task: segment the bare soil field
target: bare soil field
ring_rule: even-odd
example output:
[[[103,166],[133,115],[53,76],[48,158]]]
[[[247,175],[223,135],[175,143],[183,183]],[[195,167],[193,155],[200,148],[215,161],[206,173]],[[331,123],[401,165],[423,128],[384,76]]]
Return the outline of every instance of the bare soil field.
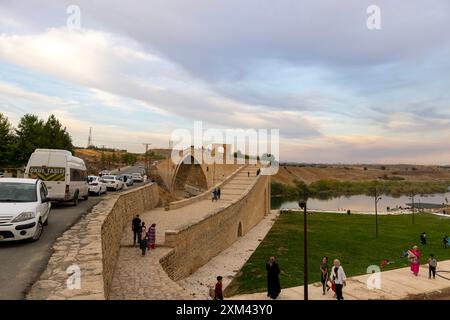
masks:
[[[295,180],[303,181],[308,184],[316,181],[323,180],[333,179],[341,181],[351,181],[372,180],[380,178],[395,179],[410,181],[425,182],[446,182],[450,181],[450,167],[438,166],[402,165],[303,165],[301,166],[290,165],[286,166],[280,166],[279,171],[274,177],[272,181],[293,185]]]

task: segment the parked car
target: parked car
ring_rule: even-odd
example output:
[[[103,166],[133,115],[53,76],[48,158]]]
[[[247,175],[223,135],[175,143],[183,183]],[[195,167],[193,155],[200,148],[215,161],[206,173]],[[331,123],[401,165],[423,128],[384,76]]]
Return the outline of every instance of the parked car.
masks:
[[[105,175],[111,175],[111,171],[107,170],[102,170],[99,174],[100,178],[101,177]]]
[[[105,182],[103,182],[101,178],[97,176],[88,176],[89,190],[90,193],[95,194],[99,196],[102,194],[105,194],[107,191],[107,186]]]
[[[144,180],[143,176],[139,173],[134,173],[131,175],[135,183],[136,182],[144,182]]]
[[[133,186],[134,184],[134,180],[132,175],[126,174],[121,174],[123,175],[119,175],[118,178],[122,181],[128,186]]]
[[[101,180],[106,184],[108,190],[114,190],[116,191],[121,190],[125,187],[125,183],[118,178],[118,176],[112,175],[104,175],[106,176],[102,176]]]
[[[43,233],[44,227],[48,224],[48,220],[51,207],[51,203],[48,197],[48,191],[44,182],[37,179],[3,178],[0,181],[0,241],[10,241],[28,239],[35,241],[39,239]]]
[[[76,206],[80,197],[87,201],[89,194],[89,188],[87,180],[87,171],[86,166],[83,160],[73,156],[71,151],[51,149],[36,149],[29,159],[25,172],[25,178],[38,179],[44,181],[48,189],[49,197],[52,201],[71,202]]]

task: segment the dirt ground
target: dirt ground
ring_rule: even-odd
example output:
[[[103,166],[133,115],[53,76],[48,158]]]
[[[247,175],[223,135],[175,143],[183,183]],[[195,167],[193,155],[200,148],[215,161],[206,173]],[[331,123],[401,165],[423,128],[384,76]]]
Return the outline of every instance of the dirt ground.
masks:
[[[344,181],[373,180],[384,176],[391,177],[398,177],[403,178],[408,181],[435,182],[445,182],[450,181],[450,167],[427,166],[405,165],[317,165],[295,166],[290,165],[288,166],[280,166],[279,171],[272,180],[286,184],[293,184],[296,179],[304,182],[308,184],[320,180],[333,179]]]

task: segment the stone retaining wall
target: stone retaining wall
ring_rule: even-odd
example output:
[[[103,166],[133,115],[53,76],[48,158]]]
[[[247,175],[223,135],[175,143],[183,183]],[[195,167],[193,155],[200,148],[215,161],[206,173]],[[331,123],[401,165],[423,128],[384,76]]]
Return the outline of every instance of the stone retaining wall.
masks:
[[[71,299],[102,300],[108,298],[116,264],[118,259],[119,250],[124,227],[131,223],[133,215],[147,211],[157,206],[159,199],[159,192],[157,184],[150,184],[116,195],[110,195],[96,206],[76,224],[57,239],[53,246],[53,253],[45,270],[27,295],[27,299]],[[68,279],[74,279],[79,270],[81,283],[80,289],[70,289],[67,285]],[[74,276],[69,275],[75,272]]]
[[[165,234],[165,245],[174,248],[167,255],[160,259],[160,263],[171,279],[177,281],[186,277],[194,272],[236,241],[239,235],[244,235],[258,223],[262,220],[264,216],[270,212],[270,203],[269,199],[270,191],[270,177],[266,176],[259,176],[244,194],[238,199],[234,201],[226,207],[218,209],[201,221],[177,230],[168,230]]]

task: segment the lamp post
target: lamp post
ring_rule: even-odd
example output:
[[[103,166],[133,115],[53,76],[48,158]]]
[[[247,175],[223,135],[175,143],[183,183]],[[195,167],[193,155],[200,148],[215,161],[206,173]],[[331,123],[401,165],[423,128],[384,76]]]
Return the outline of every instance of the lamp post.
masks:
[[[376,228],[376,237],[378,238],[379,233],[378,230],[378,211],[377,206],[378,208],[378,202],[383,198],[379,197],[377,189],[375,189],[375,212]]]
[[[303,200],[299,202],[299,207],[304,210],[304,301],[308,300],[308,262],[307,241],[307,204],[306,200]]]

